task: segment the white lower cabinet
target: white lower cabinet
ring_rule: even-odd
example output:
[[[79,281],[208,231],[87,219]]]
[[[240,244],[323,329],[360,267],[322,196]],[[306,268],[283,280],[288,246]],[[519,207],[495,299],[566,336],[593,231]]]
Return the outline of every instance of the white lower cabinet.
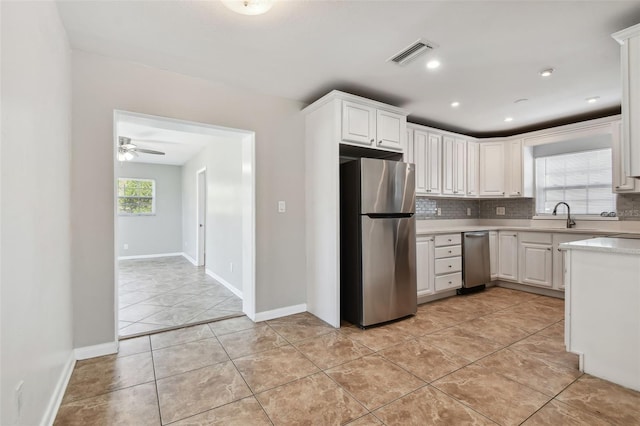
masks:
[[[461,233],[455,234],[437,235],[434,240],[435,247],[434,254],[434,293],[437,293],[454,289],[461,288],[462,284],[462,268],[461,245]]]
[[[552,288],[556,290],[564,291],[565,287],[564,281],[565,271],[565,252],[560,250],[559,249],[559,245],[566,242],[570,242],[595,238],[594,235],[581,234],[579,235],[573,234],[553,233],[553,269]]]
[[[520,244],[519,251],[519,261],[520,283],[550,288],[552,287],[552,234],[541,232],[520,232],[519,237]]]
[[[490,270],[491,280],[497,279],[498,275],[498,231],[490,231],[489,234],[490,258]]]
[[[513,281],[518,281],[518,233],[511,231],[498,231],[498,278]]]
[[[434,290],[434,236],[418,236],[416,242],[416,264],[417,286],[417,291],[418,297],[433,294]]]

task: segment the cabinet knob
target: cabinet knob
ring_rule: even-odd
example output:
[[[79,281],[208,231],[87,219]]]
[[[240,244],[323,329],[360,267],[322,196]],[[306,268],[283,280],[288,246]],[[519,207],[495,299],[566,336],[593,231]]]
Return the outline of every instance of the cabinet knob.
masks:
[[[379,140],[378,143],[378,145],[381,145],[382,144],[382,140]]]
[[[520,195],[520,192],[516,192],[517,195]]]
[[[449,249],[448,253],[452,253],[451,249],[450,251]]]
[[[502,195],[505,195],[505,192],[502,192]]]
[[[373,143],[376,141],[373,139],[371,139],[370,142]]]
[[[547,251],[551,251],[551,248],[547,248]]]
[[[449,268],[452,268],[452,265],[448,265]]]
[[[450,282],[449,280],[448,284],[452,284],[451,280]]]
[[[615,186],[615,189],[619,189],[621,187],[619,186]]]

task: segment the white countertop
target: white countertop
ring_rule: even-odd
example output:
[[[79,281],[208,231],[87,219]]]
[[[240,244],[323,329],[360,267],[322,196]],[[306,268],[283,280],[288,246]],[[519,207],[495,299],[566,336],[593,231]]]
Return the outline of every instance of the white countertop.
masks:
[[[572,250],[593,251],[611,253],[634,254],[640,255],[640,239],[618,238],[611,238],[603,237],[560,244],[559,248],[563,250]]]
[[[529,232],[563,233],[598,235],[603,235],[622,234],[618,231],[585,228],[540,228],[520,226],[484,226],[480,225],[466,226],[453,226],[421,228],[418,224],[416,234],[419,235],[432,235],[467,232],[478,231],[495,231],[504,230],[508,231]]]

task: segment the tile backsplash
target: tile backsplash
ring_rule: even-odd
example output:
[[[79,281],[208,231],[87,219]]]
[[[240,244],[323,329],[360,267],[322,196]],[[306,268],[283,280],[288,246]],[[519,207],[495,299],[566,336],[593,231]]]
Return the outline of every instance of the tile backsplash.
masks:
[[[469,200],[416,197],[416,219],[531,219],[535,214],[535,199],[531,198],[505,199],[495,199]],[[640,194],[617,194],[617,214],[620,220],[631,220],[640,221]],[[504,207],[504,215],[497,215],[497,207]],[[441,208],[441,214],[437,216],[437,208]],[[471,214],[467,215],[468,208]]]

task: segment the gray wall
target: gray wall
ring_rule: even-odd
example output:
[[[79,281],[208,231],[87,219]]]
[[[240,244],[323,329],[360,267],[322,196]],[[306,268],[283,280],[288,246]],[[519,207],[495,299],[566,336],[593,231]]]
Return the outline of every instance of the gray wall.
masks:
[[[70,199],[71,51],[54,2],[0,2],[2,48],[1,53],[1,126],[2,130],[1,161],[1,228],[0,347],[2,351],[0,366],[1,396],[0,425],[19,425],[51,424],[53,412],[47,411],[58,382],[74,360],[73,353],[70,261]],[[23,379],[21,416],[19,418],[14,399],[14,389]]]
[[[129,162],[116,162],[116,179],[121,177],[154,179],[156,188],[155,201],[156,210],[155,215],[127,216],[118,216],[118,248],[119,256],[132,256],[182,252],[181,246],[182,232],[182,166],[135,163]],[[128,244],[128,250],[124,249],[124,243]]]
[[[256,311],[261,312],[306,302],[306,284],[299,279],[305,275],[304,180],[304,124],[300,103],[239,89],[133,63],[74,50],[72,64],[73,80],[72,201],[72,273],[74,300],[75,345],[81,347],[113,341],[116,334],[114,319],[114,218],[113,111],[118,109],[254,131],[256,135]],[[287,200],[287,214],[277,214],[277,200]]]
[[[206,269],[210,270],[242,292],[242,191],[242,140],[238,138],[227,140],[214,139],[209,146],[183,166],[183,220],[182,224],[184,252],[196,259],[196,247],[197,219],[196,172],[206,166],[207,186],[207,210],[205,249],[205,261]],[[233,272],[229,264],[233,262]]]

